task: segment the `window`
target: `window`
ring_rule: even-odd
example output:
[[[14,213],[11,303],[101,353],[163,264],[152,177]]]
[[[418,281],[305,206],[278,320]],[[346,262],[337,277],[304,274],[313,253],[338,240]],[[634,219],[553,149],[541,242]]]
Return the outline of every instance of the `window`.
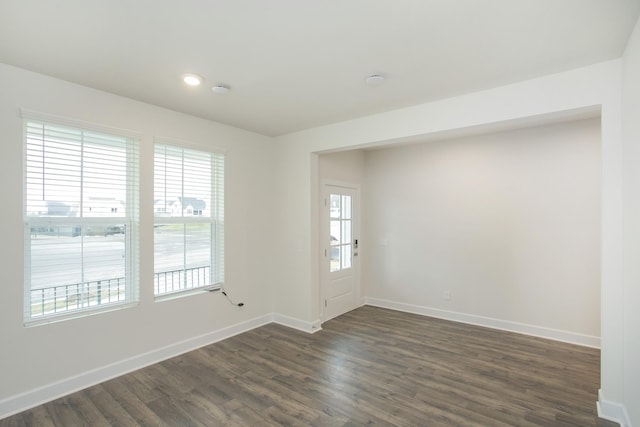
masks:
[[[352,196],[341,194],[330,194],[329,203],[330,213],[330,272],[334,272],[351,268],[352,266],[352,226]]]
[[[154,291],[156,296],[164,295],[202,287],[220,286],[224,279],[224,158],[222,154],[188,149],[156,142],[154,151]]]
[[[43,121],[25,116],[24,220],[25,252],[25,321],[35,321],[96,310],[137,301],[138,228],[138,187],[139,139]]]

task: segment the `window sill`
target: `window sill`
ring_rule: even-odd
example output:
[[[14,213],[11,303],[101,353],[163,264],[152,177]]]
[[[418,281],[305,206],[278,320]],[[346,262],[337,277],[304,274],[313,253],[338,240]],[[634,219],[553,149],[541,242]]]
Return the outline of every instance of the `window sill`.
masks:
[[[155,302],[163,302],[190,296],[197,295],[205,293],[218,292],[222,290],[222,284],[217,284],[193,289],[187,289],[164,294],[155,296]]]
[[[111,305],[107,307],[84,310],[79,310],[75,312],[66,314],[54,315],[40,318],[25,320],[23,325],[26,327],[32,327],[61,322],[105,313],[110,312],[117,311],[138,306],[139,304],[139,300],[134,302],[126,302],[124,303]]]

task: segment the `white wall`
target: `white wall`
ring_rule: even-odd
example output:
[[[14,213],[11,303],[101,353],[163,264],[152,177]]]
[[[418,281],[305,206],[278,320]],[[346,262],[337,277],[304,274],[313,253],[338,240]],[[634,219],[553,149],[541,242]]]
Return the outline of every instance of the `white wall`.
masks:
[[[367,247],[364,278],[367,297],[563,331],[577,342],[586,334],[597,346],[600,334],[600,241],[601,187],[600,121],[596,118],[470,137],[365,152],[366,176],[364,198],[365,232]],[[451,300],[443,300],[443,291],[451,291]]]
[[[0,415],[20,404],[10,400],[18,395],[65,380],[207,334],[272,312],[271,260],[265,254],[272,253],[273,159],[273,143],[270,138],[203,120],[0,64],[0,139],[2,146],[0,161],[0,191],[3,203],[1,227],[0,268],[2,275],[0,291]],[[143,178],[141,185],[141,300],[137,307],[34,327],[24,327],[22,309],[23,292],[22,159],[23,132],[20,111],[22,107],[87,122],[136,131],[143,135],[141,162]],[[214,146],[226,150],[226,287],[234,298],[246,302],[243,309],[234,308],[218,293],[206,293],[155,303],[153,297],[153,269],[152,148],[153,136],[181,139],[203,147]]]
[[[353,184],[362,185],[364,181],[365,171],[365,155],[363,150],[350,150],[340,152],[323,154],[319,155],[318,168],[318,173],[320,181],[325,180],[335,181]]]
[[[276,216],[275,225],[280,232],[276,239],[278,246],[284,248],[283,256],[273,264],[279,273],[274,285],[274,293],[280,296],[275,304],[278,312],[312,323],[318,319],[320,310],[318,270],[319,261],[317,216],[318,180],[317,152],[440,138],[445,133],[490,128],[496,125],[532,123],[550,117],[566,116],[578,111],[602,109],[602,133],[601,292],[601,389],[612,401],[623,402],[623,349],[622,238],[621,69],[621,60],[614,60],[587,67],[475,93],[298,132],[276,138],[276,203],[282,215]]]
[[[624,180],[623,185],[624,207],[624,322],[623,328],[624,332],[624,402],[633,425],[640,425],[640,20],[639,20],[625,50],[623,62],[623,130]]]

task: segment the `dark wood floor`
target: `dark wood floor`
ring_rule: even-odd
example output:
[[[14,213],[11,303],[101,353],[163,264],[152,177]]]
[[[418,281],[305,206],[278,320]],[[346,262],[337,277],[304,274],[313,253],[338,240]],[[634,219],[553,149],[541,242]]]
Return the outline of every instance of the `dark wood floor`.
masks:
[[[597,420],[595,409],[599,379],[599,350],[366,306],[323,324],[323,330],[313,335],[272,324],[122,376],[0,421],[0,426],[213,426],[217,425],[258,426],[274,425],[351,426],[367,424],[409,426],[606,426],[615,424]]]

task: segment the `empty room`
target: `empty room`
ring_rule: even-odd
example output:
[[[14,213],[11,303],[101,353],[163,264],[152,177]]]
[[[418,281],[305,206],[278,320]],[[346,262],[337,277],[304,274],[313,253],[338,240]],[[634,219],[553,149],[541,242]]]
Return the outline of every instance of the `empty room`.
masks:
[[[640,91],[640,2],[636,0],[328,1],[63,1],[7,0],[0,3],[0,185],[3,198],[0,303],[0,426],[259,425],[317,425],[640,426]]]

